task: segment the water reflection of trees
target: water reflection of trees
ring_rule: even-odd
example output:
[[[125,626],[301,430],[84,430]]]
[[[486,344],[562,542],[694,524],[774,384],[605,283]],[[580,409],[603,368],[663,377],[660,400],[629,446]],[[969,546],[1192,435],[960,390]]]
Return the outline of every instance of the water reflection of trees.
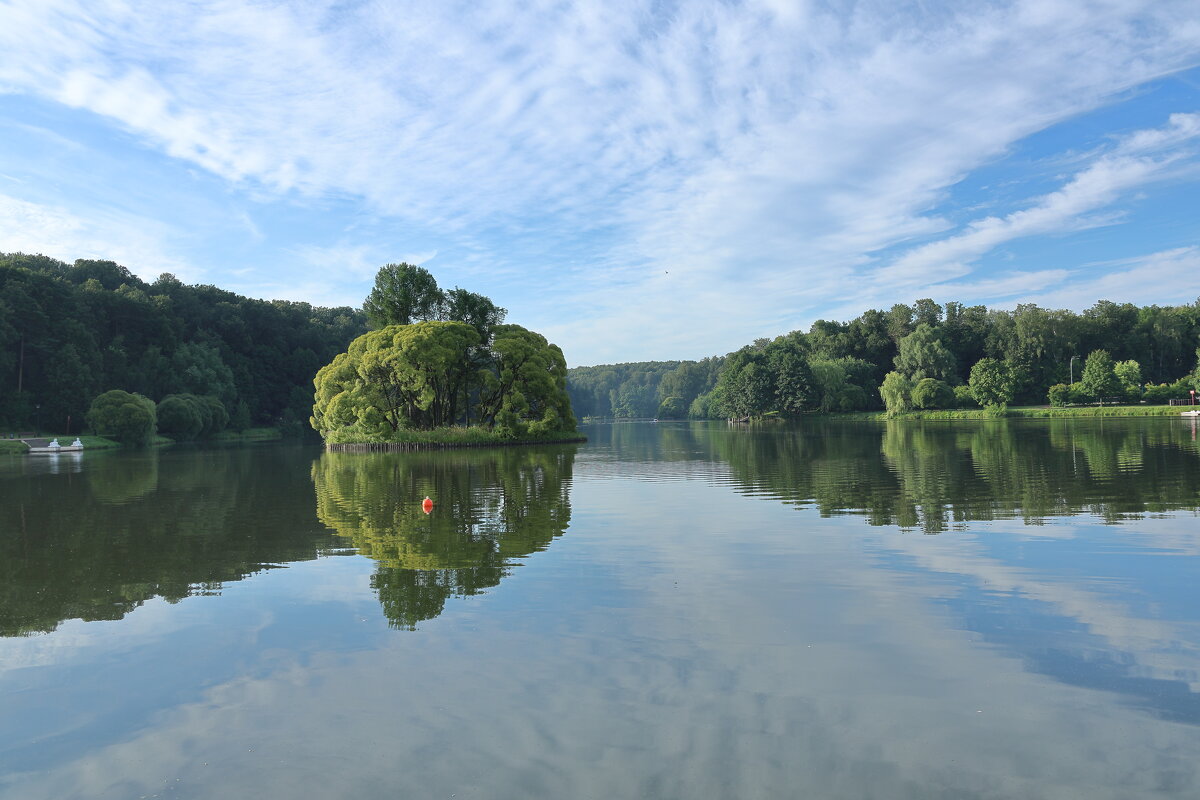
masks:
[[[49,471],[5,479],[0,514],[0,635],[10,636],[52,631],[65,619],[116,620],[155,596],[174,602],[193,594],[218,592],[224,584],[285,562],[311,559],[334,546],[334,538],[313,519],[306,495],[309,458],[298,458],[295,450],[279,448],[88,455],[79,472],[57,475]]]
[[[773,494],[788,502],[813,504],[824,514],[859,513],[875,525],[896,525],[936,534],[966,521],[1018,518],[1035,525],[1049,517],[1089,512],[1111,523],[1159,511],[1200,509],[1200,452],[1190,427],[1175,420],[1063,420],[992,420],[975,423],[894,421],[884,424],[815,422],[794,427],[728,429],[700,424],[685,430],[695,441],[676,452],[709,452],[727,463],[736,481],[748,490]]]
[[[319,520],[350,541],[359,552],[380,562],[371,582],[393,627],[408,628],[440,614],[448,597],[473,595],[498,584],[518,559],[541,550],[567,529],[570,519],[569,491],[576,447],[563,447],[383,454],[326,453],[311,467]],[[434,513],[426,515],[419,505],[426,495],[437,501]]]

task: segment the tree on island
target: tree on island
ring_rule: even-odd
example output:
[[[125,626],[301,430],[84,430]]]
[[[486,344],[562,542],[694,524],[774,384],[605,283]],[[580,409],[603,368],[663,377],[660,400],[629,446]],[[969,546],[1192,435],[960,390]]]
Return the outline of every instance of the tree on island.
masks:
[[[394,325],[361,336],[317,374],[314,411],[309,423],[328,440],[376,442],[394,441],[400,431],[425,431],[468,422],[488,428],[507,438],[575,431],[575,421],[565,389],[566,365],[560,349],[540,335],[515,325],[498,326],[492,344],[478,359],[472,356],[479,334],[465,322],[431,321],[405,325]]]
[[[373,327],[382,328],[391,325],[402,325],[430,321],[455,321],[467,323],[480,334],[481,342],[486,344],[494,328],[502,323],[507,313],[506,309],[497,306],[487,297],[457,287],[447,291],[441,290],[432,274],[422,267],[402,262],[398,264],[387,264],[378,271],[373,289],[362,305]]]

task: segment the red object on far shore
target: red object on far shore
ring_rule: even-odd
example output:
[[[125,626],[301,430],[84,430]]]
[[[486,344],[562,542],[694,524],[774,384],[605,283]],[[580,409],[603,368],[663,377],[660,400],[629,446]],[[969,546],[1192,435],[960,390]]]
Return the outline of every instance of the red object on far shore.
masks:
[[[427,496],[422,503],[422,508],[425,514],[429,514],[433,510],[434,504],[432,500]]]

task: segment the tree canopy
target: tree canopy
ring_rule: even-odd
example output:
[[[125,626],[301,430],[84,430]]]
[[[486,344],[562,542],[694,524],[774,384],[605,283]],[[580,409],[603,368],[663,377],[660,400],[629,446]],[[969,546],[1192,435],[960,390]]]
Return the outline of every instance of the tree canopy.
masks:
[[[155,404],[146,397],[119,390],[111,390],[96,397],[86,415],[88,424],[100,435],[122,443],[136,446],[148,444],[155,434],[157,418]]]
[[[1099,397],[1154,402],[1186,397],[1194,382],[1200,383],[1196,350],[1200,343],[1200,302],[1176,306],[1147,306],[1101,301],[1081,313],[1024,303],[1009,311],[922,299],[911,305],[898,303],[885,310],[871,308],[849,322],[818,320],[807,329],[756,342],[727,355],[694,362],[658,362],[577,367],[569,370],[568,389],[577,412],[590,416],[651,416],[666,398],[680,397],[692,417],[748,416],[878,408],[882,399],[879,390],[886,374],[894,370],[911,383],[908,402],[946,404],[950,396],[933,383],[919,388],[923,379],[934,379],[952,389],[954,406],[1046,403],[1051,386],[1066,386],[1055,391],[1055,402],[1094,402]],[[1110,355],[1107,369],[1092,368],[1086,386],[1081,378],[1081,364],[1071,364],[1101,349]],[[794,381],[803,378],[802,360],[813,377],[807,397]],[[980,362],[986,363],[971,386],[971,373]],[[699,385],[681,379],[702,374]],[[781,403],[780,386],[793,402]]]
[[[329,440],[389,442],[401,430],[428,430],[450,425],[472,423],[490,427],[507,436],[574,431],[575,421],[565,389],[566,367],[562,352],[542,336],[515,325],[496,326],[491,344],[484,347],[476,330],[466,323],[453,321],[428,321],[405,325],[392,325],[360,336],[318,373],[314,381],[316,393],[310,425]]]
[[[432,274],[422,267],[402,262],[398,264],[386,264],[378,271],[373,288],[362,306],[373,327],[380,328],[392,325],[406,325],[418,322],[443,320],[463,322],[474,328],[485,343],[490,339],[492,329],[503,322],[508,311],[497,306],[488,297],[456,287],[447,291],[441,290]]]
[[[81,259],[69,264],[40,255],[0,254],[0,427],[31,429],[35,422],[60,434],[77,432],[94,397],[115,387],[159,401],[172,394],[215,395],[240,427],[266,425],[301,430],[300,423],[310,415],[312,401],[311,382],[316,370],[367,329],[365,314],[352,308],[319,308],[307,303],[251,299],[212,286],[186,285],[168,273],[149,283],[115,262]]]

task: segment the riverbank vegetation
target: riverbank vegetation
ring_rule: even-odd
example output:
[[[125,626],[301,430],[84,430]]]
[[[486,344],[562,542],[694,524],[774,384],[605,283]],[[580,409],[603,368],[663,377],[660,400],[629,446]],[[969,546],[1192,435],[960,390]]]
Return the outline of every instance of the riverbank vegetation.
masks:
[[[568,390],[579,413],[592,417],[723,418],[746,419],[768,415],[791,416],[814,412],[856,412],[884,410],[895,416],[924,411],[1002,414],[1012,405],[1086,408],[1125,404],[1151,405],[1189,399],[1191,390],[1200,388],[1200,302],[1179,306],[1139,306],[1102,301],[1081,313],[1026,304],[1005,311],[927,299],[866,312],[850,322],[819,320],[809,329],[755,342],[725,356],[696,362],[657,362],[572,368],[568,374]]]

